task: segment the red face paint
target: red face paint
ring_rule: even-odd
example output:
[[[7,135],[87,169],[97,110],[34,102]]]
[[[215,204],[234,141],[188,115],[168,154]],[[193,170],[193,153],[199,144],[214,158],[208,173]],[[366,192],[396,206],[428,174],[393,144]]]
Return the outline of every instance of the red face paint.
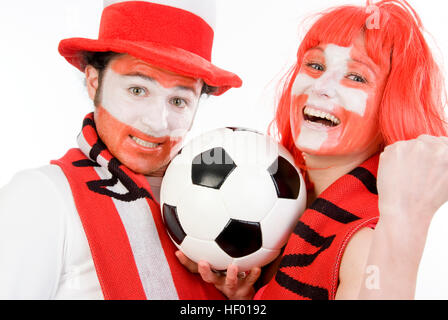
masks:
[[[116,119],[107,112],[103,107],[99,106],[95,112],[95,121],[100,138],[105,143],[109,150],[120,162],[124,164],[130,169],[138,173],[149,174],[158,170],[166,166],[172,158],[180,149],[182,138],[163,137],[159,138],[154,138],[143,133],[134,128],[127,125]],[[158,147],[144,147],[136,142],[132,137],[151,143],[158,144]]]
[[[365,61],[371,62],[366,52],[362,41],[357,41],[351,49],[333,45],[323,44],[320,49],[312,49],[305,55],[303,64],[294,84],[292,94],[291,117],[291,128],[296,145],[300,150],[311,154],[328,155],[345,155],[362,152],[380,143],[379,126],[377,117],[387,70],[381,70],[375,65],[370,63],[366,64]],[[331,124],[322,124],[329,119],[334,119]]]

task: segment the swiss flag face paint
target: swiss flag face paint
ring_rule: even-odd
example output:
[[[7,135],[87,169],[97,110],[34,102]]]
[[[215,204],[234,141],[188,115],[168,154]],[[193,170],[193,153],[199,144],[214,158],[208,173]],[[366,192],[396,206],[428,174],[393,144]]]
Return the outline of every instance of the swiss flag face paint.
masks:
[[[100,95],[100,102],[95,111],[95,121],[99,135],[108,148],[110,152],[129,168],[137,173],[150,174],[166,166],[172,158],[179,150],[183,139],[191,127],[197,108],[203,84],[201,80],[182,76],[153,67],[142,61],[128,55],[124,55],[114,59],[104,73]]]
[[[332,44],[322,44],[306,52],[299,72],[294,82],[292,90],[291,121],[291,128],[297,148],[306,153],[320,155],[344,155],[364,152],[374,144],[378,145],[381,141],[378,124],[377,115],[387,72],[379,68],[368,56],[364,46],[363,39],[359,39],[350,47],[343,47]]]

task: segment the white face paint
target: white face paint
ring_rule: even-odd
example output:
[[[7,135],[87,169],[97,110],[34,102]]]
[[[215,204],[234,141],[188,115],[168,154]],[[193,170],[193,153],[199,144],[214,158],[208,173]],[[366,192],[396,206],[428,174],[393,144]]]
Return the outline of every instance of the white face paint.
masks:
[[[378,86],[376,75],[372,70],[377,66],[371,67],[364,61],[372,62],[366,53],[363,41],[349,47],[343,47],[333,44],[328,44],[313,48],[306,52],[302,66],[294,81],[292,88],[291,123],[291,128],[296,145],[299,150],[306,152],[317,152],[321,154],[344,154],[364,147],[365,143],[370,143],[378,133],[378,124],[375,118],[378,106],[376,99]]]
[[[192,124],[197,108],[203,84],[202,80],[184,76],[154,67],[143,61],[129,55],[121,55],[111,61],[104,72],[100,91],[96,93],[96,107],[94,115],[98,134],[109,150],[118,160],[130,169],[138,173],[147,174],[161,174],[171,160],[177,153],[185,136]]]
[[[155,79],[148,77],[133,75],[122,75],[109,68],[104,75],[103,81],[101,106],[106,110],[114,117],[121,122],[140,131],[146,135],[154,137],[183,137],[191,127],[197,108],[199,100],[198,94],[185,87],[179,86],[165,88]]]
[[[296,142],[297,145],[299,145],[303,148],[309,148],[307,149],[317,150],[321,148],[321,147],[325,142],[328,138],[328,133],[324,131],[317,131],[312,129],[308,127],[302,127],[302,129],[299,136],[297,141]]]
[[[348,111],[351,111],[363,116],[365,111],[367,98],[367,93],[361,90],[347,87],[341,84],[341,80],[347,75],[348,67],[348,62],[351,58],[350,53],[353,47],[341,47],[333,44],[329,44],[324,51],[326,66],[326,71],[322,76],[316,79],[304,73],[299,73],[293,85],[293,93],[307,94],[309,96],[308,103],[320,109],[329,111],[333,111],[335,105],[340,105]],[[328,99],[323,100],[319,98],[322,93],[331,98],[330,104]]]

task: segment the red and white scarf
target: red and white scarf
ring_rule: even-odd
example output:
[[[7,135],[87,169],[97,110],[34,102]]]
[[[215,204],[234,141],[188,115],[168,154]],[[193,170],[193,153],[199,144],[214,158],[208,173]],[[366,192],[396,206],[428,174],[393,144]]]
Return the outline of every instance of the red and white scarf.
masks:
[[[118,161],[108,150],[97,134],[92,112],[84,118],[82,131],[78,137],[79,149],[70,149],[63,158],[51,162],[62,168],[70,184],[76,207],[86,234],[97,274],[105,299],[224,299],[223,295],[211,285],[203,282],[199,276],[188,271],[178,262],[174,254],[176,249],[165,230],[162,219],[159,205],[155,200],[145,177],[130,170]]]

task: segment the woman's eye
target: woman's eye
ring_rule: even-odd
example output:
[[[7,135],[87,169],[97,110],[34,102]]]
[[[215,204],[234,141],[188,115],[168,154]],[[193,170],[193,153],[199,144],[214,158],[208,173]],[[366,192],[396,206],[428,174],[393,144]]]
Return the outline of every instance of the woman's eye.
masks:
[[[129,90],[132,95],[137,96],[144,96],[146,94],[146,90],[144,88],[138,87],[131,87]]]
[[[307,66],[318,71],[323,71],[325,70],[324,66],[318,63],[307,63]]]
[[[349,79],[353,81],[363,83],[367,83],[367,80],[363,77],[359,75],[355,74],[350,74],[346,77]]]
[[[171,104],[177,107],[182,108],[186,106],[187,104],[185,100],[181,98],[177,97],[176,98],[172,98],[171,100]]]

